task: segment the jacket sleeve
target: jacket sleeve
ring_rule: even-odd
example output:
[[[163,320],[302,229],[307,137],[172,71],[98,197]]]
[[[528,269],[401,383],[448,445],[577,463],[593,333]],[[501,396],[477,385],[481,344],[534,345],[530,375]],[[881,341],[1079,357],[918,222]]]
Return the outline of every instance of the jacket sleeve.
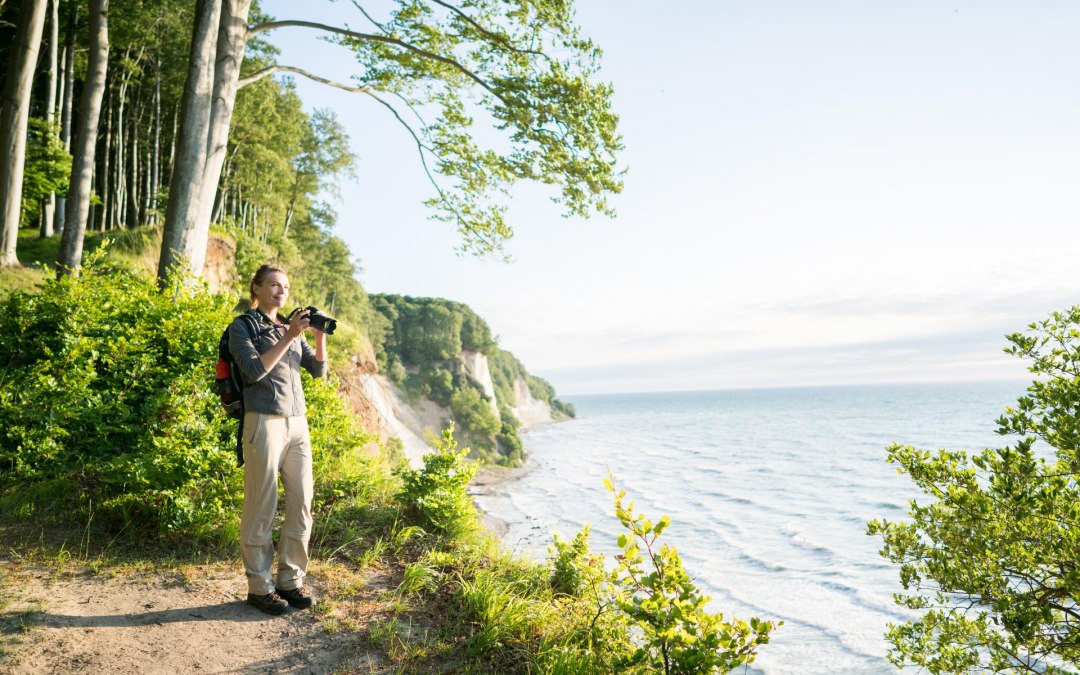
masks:
[[[305,340],[301,339],[300,342],[302,354],[301,361],[301,366],[305,368],[313,378],[317,378],[325,376],[328,369],[326,361],[320,361],[316,359],[314,350]]]
[[[230,325],[228,330],[229,338],[229,348],[234,360],[244,377],[251,382],[257,382],[264,378],[269,372],[262,364],[255,340],[257,338],[248,320],[242,316],[236,318]]]

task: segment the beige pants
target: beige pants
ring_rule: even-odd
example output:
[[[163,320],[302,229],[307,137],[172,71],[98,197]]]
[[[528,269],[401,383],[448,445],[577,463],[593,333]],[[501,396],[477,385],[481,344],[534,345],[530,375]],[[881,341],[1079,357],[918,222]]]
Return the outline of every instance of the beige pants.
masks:
[[[244,417],[243,449],[244,453],[244,497],[240,534],[242,554],[250,593],[263,595],[279,589],[291,590],[302,586],[308,562],[308,544],[312,527],[311,503],[313,494],[312,455],[306,418],[302,416],[289,417],[249,412]],[[277,476],[280,472],[284,488],[285,500],[285,515],[278,548],[279,562],[276,585],[272,576],[273,554],[272,531],[277,508],[278,494]]]

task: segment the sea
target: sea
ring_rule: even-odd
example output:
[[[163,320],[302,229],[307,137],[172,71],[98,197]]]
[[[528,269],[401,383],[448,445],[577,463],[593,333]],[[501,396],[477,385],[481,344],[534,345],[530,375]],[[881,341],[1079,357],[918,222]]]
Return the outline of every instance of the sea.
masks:
[[[566,397],[577,409],[577,418],[532,429],[523,436],[533,469],[475,498],[483,510],[508,524],[504,542],[522,555],[545,559],[554,531],[568,537],[590,523],[592,551],[613,554],[621,528],[602,480],[611,475],[638,511],[654,521],[667,513],[672,523],[659,540],[675,547],[698,586],[711,596],[710,611],[746,619],[753,616],[783,622],[746,672],[771,675],[818,673],[895,673],[883,635],[889,623],[906,621],[913,614],[893,603],[893,594],[901,590],[898,568],[879,555],[880,540],[865,533],[871,519],[905,520],[909,501],[927,499],[887,458],[886,447],[896,442],[923,448],[976,449],[1005,446],[1011,439],[997,435],[995,420],[1026,391],[1024,382],[998,382],[647,393]]]

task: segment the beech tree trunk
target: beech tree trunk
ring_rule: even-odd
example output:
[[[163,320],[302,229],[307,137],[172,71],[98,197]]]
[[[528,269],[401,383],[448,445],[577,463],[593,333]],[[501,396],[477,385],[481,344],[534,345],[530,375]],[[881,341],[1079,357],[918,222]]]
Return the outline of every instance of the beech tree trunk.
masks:
[[[200,277],[204,267],[211,215],[227,147],[227,139],[237,91],[241,64],[248,35],[247,22],[251,0],[198,0],[190,63],[182,107],[177,155],[171,178],[158,274],[163,280],[176,265],[182,264],[192,278]]]
[[[34,69],[37,61],[48,0],[22,0],[18,25],[9,57],[9,66],[0,109],[0,206],[3,210],[3,221],[0,225],[0,266],[13,266],[19,264],[16,254],[25,158],[28,118]]]
[[[71,179],[67,202],[66,226],[62,237],[60,254],[57,264],[58,274],[68,274],[76,271],[81,263],[84,236],[88,220],[95,154],[102,100],[105,93],[108,55],[109,49],[107,15],[109,0],[90,0],[90,44],[88,69],[80,103],[80,112]]]
[[[60,116],[61,122],[60,136],[64,146],[65,151],[70,152],[71,146],[71,128],[74,91],[74,62],[76,19],[76,10],[73,4],[69,11],[69,16],[65,39],[63,66],[63,74],[61,83],[62,99]],[[57,234],[62,234],[65,228],[66,218],[66,194],[57,195],[57,201],[55,215],[55,229]]]
[[[46,118],[51,130],[56,116],[57,91],[59,80],[58,56],[59,22],[59,0],[49,0],[49,21],[50,25],[49,44],[49,57],[48,90],[46,101]],[[51,191],[44,203],[39,234],[42,238],[52,236],[54,229],[54,217],[56,205],[56,193]]]
[[[97,156],[97,168],[95,172],[99,183],[97,193],[101,201],[100,216],[97,222],[97,228],[103,233],[111,228],[112,203],[110,185],[112,174],[110,170],[113,132],[113,113],[115,97],[114,77],[111,72],[106,79],[103,114],[105,121],[105,127],[101,142],[102,146],[101,151]],[[91,224],[91,230],[95,225]]]
[[[141,204],[140,197],[141,185],[139,131],[142,118],[141,106],[139,106],[137,115],[134,110],[130,117],[128,137],[130,138],[130,146],[128,150],[129,181],[128,198],[125,208],[126,217],[124,223],[127,228],[134,228],[142,223],[143,215],[140,211]]]
[[[159,191],[160,177],[161,131],[162,120],[161,109],[161,64],[159,58],[155,62],[155,77],[153,103],[153,143],[150,167],[148,171],[149,185],[147,190],[146,201],[147,205],[146,212],[151,214],[151,224],[157,225],[157,196]]]

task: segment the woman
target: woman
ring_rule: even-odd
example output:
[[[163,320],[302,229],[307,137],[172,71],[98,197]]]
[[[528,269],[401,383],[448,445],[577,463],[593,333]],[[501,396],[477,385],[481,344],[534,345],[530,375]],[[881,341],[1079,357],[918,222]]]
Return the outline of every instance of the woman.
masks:
[[[289,322],[280,313],[289,295],[289,280],[284,270],[265,264],[256,271],[249,288],[253,309],[234,320],[229,329],[229,349],[244,379],[243,400],[244,499],[240,534],[242,554],[248,582],[248,603],[269,614],[283,614],[289,605],[301,609],[311,607],[315,600],[303,584],[308,562],[308,545],[312,524],[311,505],[313,493],[312,456],[299,368],[303,367],[315,378],[327,373],[326,333],[309,326],[308,311],[299,312]],[[272,530],[277,506],[279,472],[284,486],[286,509],[278,549],[278,568],[276,582],[272,574],[273,554]],[[301,336],[309,328],[315,337],[314,350]]]

